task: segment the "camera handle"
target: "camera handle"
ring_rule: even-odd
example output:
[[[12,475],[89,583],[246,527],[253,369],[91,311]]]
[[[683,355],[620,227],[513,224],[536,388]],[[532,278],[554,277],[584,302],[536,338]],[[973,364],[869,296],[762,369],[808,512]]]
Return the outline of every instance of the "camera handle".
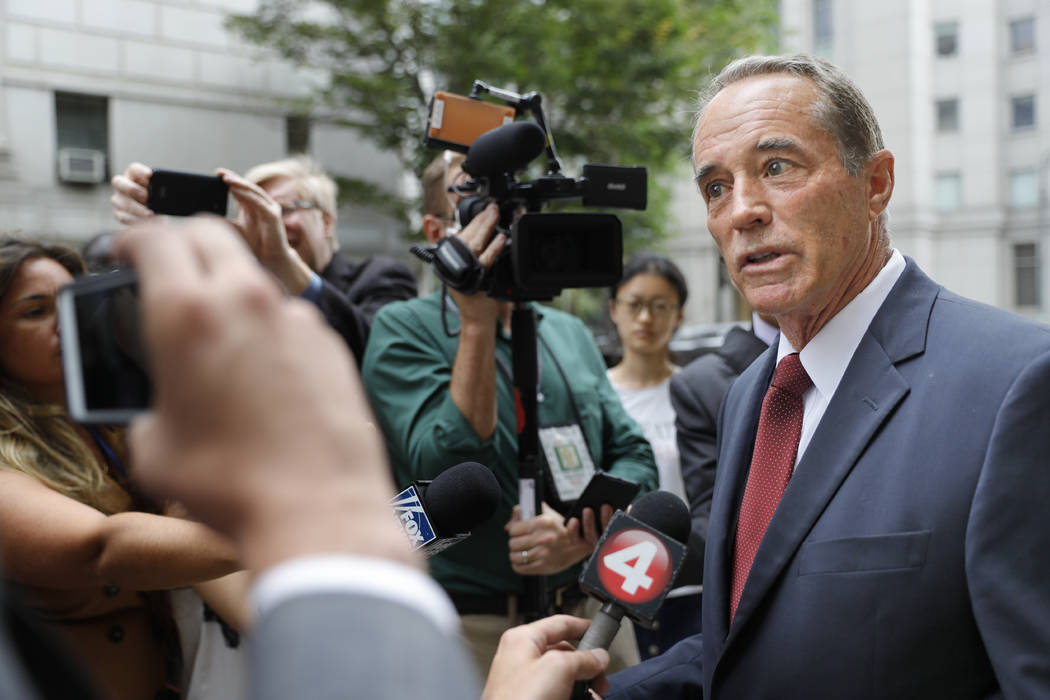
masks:
[[[521,515],[523,519],[540,514],[544,489],[544,473],[539,457],[538,407],[537,394],[539,381],[536,318],[535,312],[530,304],[520,301],[515,303],[511,318],[512,366],[515,399],[517,404],[518,426],[519,495]],[[548,589],[546,576],[525,576],[525,593],[518,609],[527,623],[548,616]]]
[[[452,288],[469,295],[478,291],[485,279],[485,270],[481,265],[477,257],[462,241],[457,234],[443,237],[434,247],[411,246],[410,252],[425,263],[430,264],[441,281]]]
[[[546,120],[542,105],[542,96],[537,92],[530,92],[524,95],[508,90],[492,86],[480,80],[475,80],[469,97],[480,100],[482,95],[486,94],[501,100],[509,106],[514,108],[516,115],[520,115],[524,112],[529,112],[546,134],[547,140],[545,150],[548,162],[548,174],[555,174],[561,172],[561,165],[554,146],[554,139]]]

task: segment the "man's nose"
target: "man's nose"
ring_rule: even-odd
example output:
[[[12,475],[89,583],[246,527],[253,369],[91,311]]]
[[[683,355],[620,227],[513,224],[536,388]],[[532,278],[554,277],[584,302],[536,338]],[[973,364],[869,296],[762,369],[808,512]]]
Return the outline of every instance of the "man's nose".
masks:
[[[745,179],[738,178],[733,187],[732,194],[732,206],[731,223],[734,228],[740,230],[751,228],[752,226],[768,224],[771,220],[771,211],[765,196],[765,190],[758,183]]]

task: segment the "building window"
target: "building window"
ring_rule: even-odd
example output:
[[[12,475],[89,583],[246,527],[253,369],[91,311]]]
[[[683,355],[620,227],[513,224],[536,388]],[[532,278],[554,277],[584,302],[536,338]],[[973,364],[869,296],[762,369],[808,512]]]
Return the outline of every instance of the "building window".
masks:
[[[940,57],[947,57],[957,55],[958,49],[958,22],[954,21],[936,23],[934,26],[935,50],[936,55]]]
[[[940,211],[952,211],[960,208],[962,202],[961,181],[961,175],[957,171],[947,173],[940,173],[935,176],[934,199],[936,209]]]
[[[290,154],[305,154],[309,152],[311,131],[311,122],[308,115],[301,115],[295,114],[286,116],[286,152]]]
[[[1023,54],[1035,52],[1035,21],[1034,17],[1027,17],[1011,21],[1009,25],[1010,33],[1010,46],[1012,54]]]
[[[831,53],[833,41],[833,27],[832,0],[813,0],[813,23],[814,49],[815,53],[825,56]]]
[[[108,98],[104,96],[88,95],[73,93],[55,92],[56,136],[59,178],[64,182],[96,183],[108,180]]]
[[[936,125],[939,132],[953,132],[959,130],[959,103],[957,98],[937,100],[936,105],[936,117],[937,121]]]
[[[1032,307],[1040,305],[1039,274],[1039,262],[1037,252],[1037,247],[1033,242],[1013,245],[1015,280],[1015,305],[1021,307],[1025,306]]]
[[[1039,203],[1039,182],[1038,173],[1034,170],[1021,170],[1011,172],[1009,178],[1009,202],[1012,207],[1036,207]]]
[[[1035,97],[1031,95],[1012,97],[1011,104],[1011,123],[1014,130],[1033,128],[1036,122],[1035,109]]]

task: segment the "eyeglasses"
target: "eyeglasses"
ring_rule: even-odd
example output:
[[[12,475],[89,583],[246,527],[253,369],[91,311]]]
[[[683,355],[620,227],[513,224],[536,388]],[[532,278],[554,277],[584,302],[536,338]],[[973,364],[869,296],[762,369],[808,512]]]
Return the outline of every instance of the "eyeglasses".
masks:
[[[319,208],[317,204],[306,200],[295,200],[288,204],[280,203],[282,217],[286,217],[294,214],[299,211],[306,210],[317,209]]]
[[[615,303],[622,308],[626,309],[632,317],[636,317],[640,315],[643,309],[647,309],[651,317],[655,319],[665,319],[678,309],[680,305],[667,301],[658,299],[650,301],[644,301],[636,299],[626,300],[618,299],[614,299]]]

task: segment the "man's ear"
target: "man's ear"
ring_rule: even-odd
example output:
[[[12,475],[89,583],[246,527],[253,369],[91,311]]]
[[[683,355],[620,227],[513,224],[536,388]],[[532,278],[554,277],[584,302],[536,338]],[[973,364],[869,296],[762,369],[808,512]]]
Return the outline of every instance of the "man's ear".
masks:
[[[321,212],[325,235],[331,239],[334,235],[336,221],[335,216],[326,211],[322,210]]]
[[[894,188],[894,156],[890,151],[883,149],[874,155],[868,164],[867,169],[868,184],[869,220],[874,222],[878,217],[888,206]]]
[[[425,214],[423,220],[423,233],[427,240],[432,244],[436,244],[445,236],[445,220],[431,214]]]

